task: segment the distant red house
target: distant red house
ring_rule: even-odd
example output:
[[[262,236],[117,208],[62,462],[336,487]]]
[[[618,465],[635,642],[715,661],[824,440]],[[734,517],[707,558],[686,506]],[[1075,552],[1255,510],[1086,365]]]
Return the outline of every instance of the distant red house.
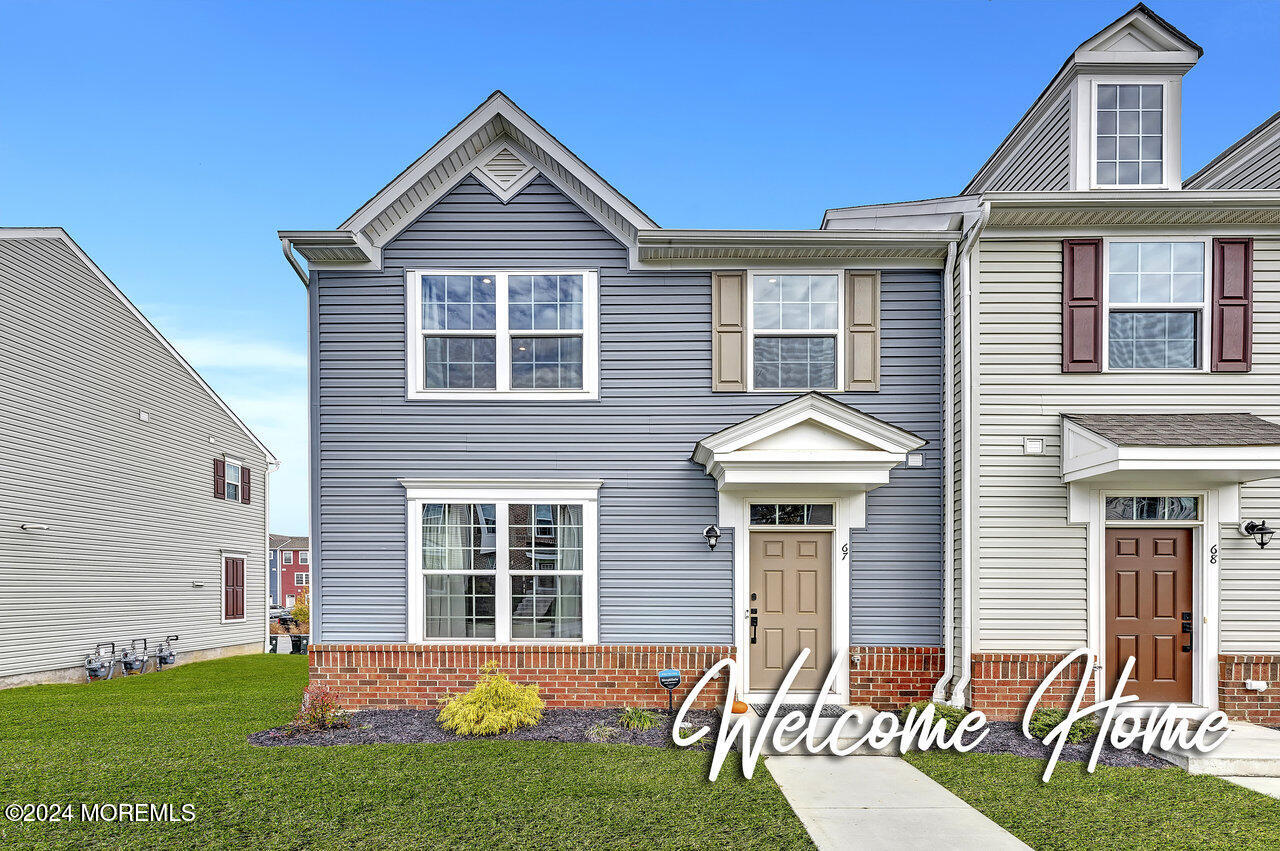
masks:
[[[290,608],[304,592],[310,592],[310,559],[309,538],[305,536],[293,536],[274,534],[270,535],[270,590],[273,604]]]

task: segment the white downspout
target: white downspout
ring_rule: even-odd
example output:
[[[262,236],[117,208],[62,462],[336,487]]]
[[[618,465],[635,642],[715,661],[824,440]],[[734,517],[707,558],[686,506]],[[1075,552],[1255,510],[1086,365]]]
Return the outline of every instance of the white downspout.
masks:
[[[952,340],[954,324],[954,268],[958,244],[953,240],[948,246],[940,292],[943,299],[944,389],[944,452],[943,461],[944,483],[944,544],[942,572],[944,597],[944,660],[942,676],[934,686],[932,698],[936,701],[945,699],[946,687],[952,674],[954,635],[954,582],[952,574],[954,567],[954,450],[954,346]]]
[[[984,202],[979,211],[978,219],[962,239],[960,265],[962,285],[961,328],[962,359],[961,402],[962,443],[961,448],[961,574],[960,579],[961,601],[961,674],[952,689],[949,702],[957,706],[965,706],[965,693],[971,679],[972,627],[971,581],[974,543],[973,494],[976,478],[973,462],[976,429],[973,392],[977,350],[974,327],[974,313],[972,253],[988,218],[989,204]]]

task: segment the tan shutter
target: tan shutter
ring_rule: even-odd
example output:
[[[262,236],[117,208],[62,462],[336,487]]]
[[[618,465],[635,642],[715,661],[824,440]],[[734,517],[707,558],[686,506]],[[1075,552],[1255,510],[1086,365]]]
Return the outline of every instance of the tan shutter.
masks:
[[[746,371],[748,367],[746,321],[746,271],[713,272],[712,311],[713,315],[712,344],[713,392],[743,392],[747,390]]]
[[[875,391],[879,389],[880,377],[880,273],[848,270],[846,274],[846,391]]]

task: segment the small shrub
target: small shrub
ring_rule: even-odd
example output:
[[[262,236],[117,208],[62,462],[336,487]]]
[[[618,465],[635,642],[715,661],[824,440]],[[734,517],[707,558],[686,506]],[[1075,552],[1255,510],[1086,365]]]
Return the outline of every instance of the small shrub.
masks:
[[[602,722],[599,722],[589,727],[585,734],[587,741],[595,743],[606,743],[618,734],[619,730]]]
[[[650,710],[636,707],[629,707],[623,711],[619,719],[621,726],[634,730],[649,730],[658,723],[658,716]]]
[[[441,700],[443,705],[437,720],[441,727],[461,735],[495,735],[511,731],[520,726],[534,726],[541,720],[545,704],[536,685],[523,686],[512,682],[497,669],[496,663],[490,662],[484,666],[480,679],[470,691]]]
[[[304,690],[301,707],[298,714],[289,726],[289,732],[294,733],[311,732],[332,729],[346,728],[350,726],[350,718],[347,712],[340,707],[336,691],[325,685],[311,685]]]
[[[304,590],[296,599],[294,605],[290,611],[291,617],[300,623],[305,623],[309,622],[309,594]]]
[[[910,710],[914,708],[918,717],[926,707],[933,705],[935,717],[944,721],[947,734],[951,735],[967,713],[963,708],[953,706],[949,704],[934,701],[920,700],[904,706],[899,714],[900,719],[905,723],[908,717]]]
[[[1067,710],[1041,707],[1034,711],[1028,726],[1032,734],[1038,739],[1042,741],[1060,724],[1067,718]],[[1073,744],[1084,742],[1097,734],[1101,726],[1093,716],[1078,719],[1072,724],[1066,738],[1067,742]]]

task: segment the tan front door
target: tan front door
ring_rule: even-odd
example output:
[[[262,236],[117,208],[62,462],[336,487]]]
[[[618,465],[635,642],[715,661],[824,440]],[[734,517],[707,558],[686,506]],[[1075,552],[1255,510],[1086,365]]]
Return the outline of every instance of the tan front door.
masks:
[[[1192,697],[1193,593],[1192,531],[1188,529],[1142,528],[1128,529],[1108,528],[1106,534],[1107,673],[1109,694],[1129,656],[1136,660],[1125,692],[1147,702],[1190,702]]]
[[[758,620],[753,629],[748,621],[750,691],[757,692],[777,690],[801,647],[808,647],[810,654],[790,689],[797,691],[818,691],[831,663],[831,532],[756,531],[750,533],[750,607]]]

